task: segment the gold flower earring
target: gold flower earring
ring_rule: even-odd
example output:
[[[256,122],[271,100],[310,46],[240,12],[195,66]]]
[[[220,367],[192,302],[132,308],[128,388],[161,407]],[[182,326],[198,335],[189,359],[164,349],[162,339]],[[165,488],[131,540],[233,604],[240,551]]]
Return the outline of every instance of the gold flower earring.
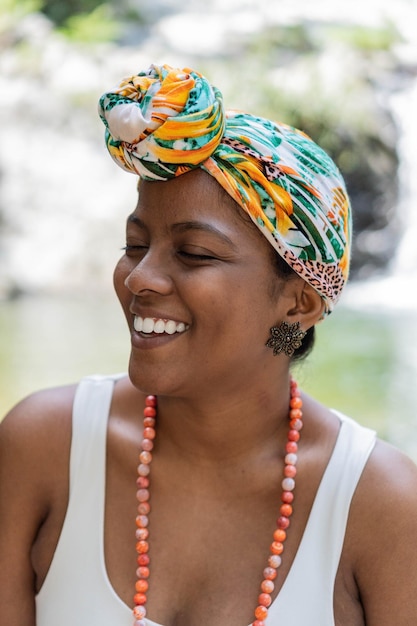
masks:
[[[301,330],[299,322],[289,324],[289,323],[282,321],[279,326],[275,326],[270,329],[271,335],[265,345],[273,350],[274,356],[283,352],[290,358],[298,348],[302,345],[302,341],[307,333]]]

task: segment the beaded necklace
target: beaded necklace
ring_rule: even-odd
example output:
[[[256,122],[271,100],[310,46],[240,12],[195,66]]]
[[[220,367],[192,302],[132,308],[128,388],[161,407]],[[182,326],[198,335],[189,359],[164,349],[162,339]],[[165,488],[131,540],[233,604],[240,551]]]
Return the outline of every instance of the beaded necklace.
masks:
[[[281,496],[280,514],[277,520],[277,527],[274,531],[268,561],[268,565],[263,572],[263,579],[260,586],[261,593],[258,597],[258,604],[254,612],[254,619],[251,626],[266,626],[265,620],[268,616],[268,609],[272,602],[271,595],[275,586],[274,581],[277,576],[277,570],[281,565],[285,539],[293,510],[292,504],[294,497],[298,444],[303,423],[302,418],[302,402],[297,384],[292,378],[290,384],[289,429],[285,448],[284,471],[284,477],[281,484],[283,490]],[[136,494],[138,503],[137,509],[136,526],[137,578],[135,589],[133,614],[134,618],[134,626],[146,626],[146,611],[147,593],[149,586],[148,580],[150,575],[149,538],[149,532],[148,528],[150,508],[149,476],[153,445],[156,433],[155,428],[157,413],[156,409],[157,403],[156,396],[146,396],[143,423],[143,436],[139,458],[137,485],[138,489]]]

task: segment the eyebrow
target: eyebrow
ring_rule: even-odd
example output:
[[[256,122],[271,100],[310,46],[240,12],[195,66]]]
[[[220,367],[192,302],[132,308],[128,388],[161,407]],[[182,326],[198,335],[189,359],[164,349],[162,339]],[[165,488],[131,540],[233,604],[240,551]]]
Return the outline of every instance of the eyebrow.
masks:
[[[187,221],[173,224],[172,231],[181,233],[192,230],[209,233],[214,235],[236,250],[236,246],[228,236],[211,224],[197,221]],[[137,225],[138,227],[146,229],[146,225],[140,218],[133,214],[132,214],[127,217],[127,222]]]
[[[236,246],[228,236],[211,224],[203,222],[195,221],[189,221],[185,222],[181,222],[173,225],[173,230],[177,232],[185,232],[191,230],[206,232],[214,235],[233,248],[236,249]]]

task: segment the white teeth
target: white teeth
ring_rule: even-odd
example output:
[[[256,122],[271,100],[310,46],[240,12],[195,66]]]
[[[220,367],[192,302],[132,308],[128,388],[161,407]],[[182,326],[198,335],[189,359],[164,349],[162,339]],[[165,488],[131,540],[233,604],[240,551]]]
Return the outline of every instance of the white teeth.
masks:
[[[142,332],[147,333],[152,333],[154,329],[154,320],[151,318],[145,318],[143,321],[142,328]]]
[[[154,325],[154,332],[160,334],[164,332],[165,330],[165,324],[163,320],[157,320]]]
[[[168,320],[149,318],[142,318],[138,316],[134,316],[134,329],[138,332],[142,332],[148,334],[154,333],[161,334],[165,333],[169,335],[176,333],[183,333],[188,327],[185,323],[181,322],[178,323],[173,320]]]

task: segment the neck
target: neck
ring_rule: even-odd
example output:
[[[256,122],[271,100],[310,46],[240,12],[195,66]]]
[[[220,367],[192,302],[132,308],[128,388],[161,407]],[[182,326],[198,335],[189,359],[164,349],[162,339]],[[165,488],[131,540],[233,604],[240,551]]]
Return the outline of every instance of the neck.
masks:
[[[258,456],[260,451],[270,444],[275,450],[278,444],[285,440],[288,427],[289,399],[289,375],[271,387],[262,386],[258,388],[254,386],[244,394],[232,394],[218,393],[202,398],[179,398],[158,396],[158,445],[172,449],[184,459],[189,458],[194,463],[204,464],[221,460],[228,463],[236,462],[251,455]]]

